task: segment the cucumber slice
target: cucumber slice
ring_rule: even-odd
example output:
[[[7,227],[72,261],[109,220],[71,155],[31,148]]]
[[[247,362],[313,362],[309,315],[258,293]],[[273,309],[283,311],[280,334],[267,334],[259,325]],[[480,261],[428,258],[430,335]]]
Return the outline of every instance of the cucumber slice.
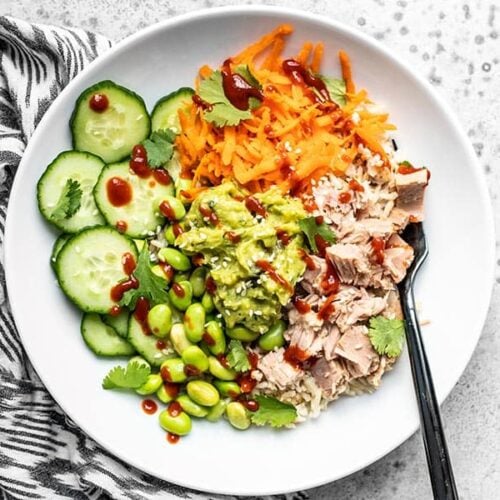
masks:
[[[86,152],[72,151],[65,151],[57,156],[47,168],[37,184],[37,198],[40,211],[47,221],[54,225],[63,232],[75,233],[87,227],[104,224],[105,222],[96,205],[92,193],[93,189],[104,165],[103,161],[96,156]],[[55,210],[69,179],[78,182],[81,193],[80,206],[74,215],[66,219],[62,216],[56,217]]]
[[[83,314],[81,325],[81,332],[83,339],[87,345],[96,355],[108,357],[125,356],[132,356],[136,351],[129,342],[119,336],[113,328],[105,324],[97,314],[89,313]]]
[[[194,94],[193,88],[183,87],[160,99],[155,105],[152,112],[151,119],[152,130],[155,131],[168,128],[172,129],[176,133],[180,133],[180,125],[178,117],[178,110],[186,106],[192,102],[192,97]]]
[[[129,316],[129,312],[126,310],[122,310],[119,315],[113,316],[108,314],[102,316],[102,321],[107,325],[113,328],[120,337],[125,338],[127,337]]]
[[[70,121],[70,125],[73,141],[73,147],[78,150],[88,151],[99,156],[107,163],[116,162],[128,156],[134,146],[148,137],[150,132],[150,119],[143,99],[133,92],[110,81],[103,81],[90,87],[81,93],[77,101]],[[95,94],[101,94],[106,96],[108,100],[108,107],[103,111],[97,112],[90,108],[89,102]]]
[[[163,224],[164,219],[159,210],[159,206],[166,196],[174,194],[173,182],[168,185],[159,184],[153,177],[141,178],[130,171],[128,161],[106,165],[102,171],[94,190],[94,195],[97,205],[108,223],[114,227],[118,221],[126,223],[125,234],[133,238],[142,238],[153,235],[158,226]],[[109,200],[107,190],[107,183],[115,176],[128,183],[132,191],[132,198],[130,202],[121,206],[114,206]]]
[[[137,260],[137,251],[134,242],[111,227],[96,227],[84,230],[71,238],[62,248],[56,260],[55,268],[59,285],[70,300],[84,312],[93,312],[105,314],[116,304],[111,298],[110,293],[112,287],[127,277],[122,264],[122,256],[126,253],[131,253]]]
[[[69,239],[72,236],[68,234],[63,234],[58,237],[54,243],[50,260],[51,265],[55,270],[55,265],[57,257],[60,251],[64,245]]]
[[[132,313],[129,320],[127,341],[136,349],[136,351],[141,355],[154,367],[158,367],[167,359],[175,356],[175,353],[170,345],[168,343],[166,348],[161,350],[157,347],[158,338],[153,335],[149,335],[145,334],[140,323],[139,323]]]

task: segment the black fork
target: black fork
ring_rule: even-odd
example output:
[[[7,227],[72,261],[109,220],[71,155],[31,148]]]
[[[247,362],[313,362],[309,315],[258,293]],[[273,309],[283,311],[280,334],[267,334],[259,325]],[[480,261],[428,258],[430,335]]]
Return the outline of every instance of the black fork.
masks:
[[[405,329],[409,355],[416,395],[418,403],[421,427],[434,498],[441,500],[454,500],[458,498],[455,482],[440,415],[440,410],[436,398],[431,373],[426,356],[416,311],[413,290],[414,281],[418,271],[428,254],[428,249],[422,223],[411,223],[407,227],[402,236],[414,250],[415,256],[405,278],[399,285],[399,289],[405,322]]]

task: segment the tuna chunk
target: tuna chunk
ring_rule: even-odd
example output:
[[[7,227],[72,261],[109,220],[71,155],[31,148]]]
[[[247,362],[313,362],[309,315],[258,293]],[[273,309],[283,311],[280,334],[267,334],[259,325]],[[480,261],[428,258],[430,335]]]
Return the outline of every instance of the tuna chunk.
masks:
[[[361,246],[350,244],[336,244],[326,249],[327,256],[335,266],[341,281],[347,284],[354,284],[359,282],[360,275],[364,275],[370,271],[370,264]]]
[[[306,269],[301,282],[302,287],[309,293],[321,293],[321,282],[324,275],[326,271],[326,263],[325,259],[318,257],[312,254],[310,257],[314,263],[316,269]]]
[[[284,348],[279,349],[268,353],[259,360],[257,369],[261,371],[267,381],[271,384],[281,389],[289,388],[293,386],[296,381],[302,376],[302,371],[295,368],[284,360]]]
[[[367,219],[362,219],[353,223],[342,239],[342,243],[367,244],[371,237],[379,237],[386,239],[394,232],[392,220],[386,219],[365,218]]]
[[[324,355],[325,359],[329,361],[336,358],[337,354],[335,353],[335,349],[339,339],[340,339],[340,329],[335,325],[333,325],[328,328],[328,333],[325,337],[323,343],[323,347]]]
[[[367,328],[364,326],[353,326],[341,337],[335,350],[337,354],[347,360],[351,363],[348,368],[352,376],[356,377],[365,376],[377,369],[379,362],[379,357],[373,348],[367,334]]]
[[[322,390],[325,397],[330,398],[333,396],[345,391],[350,377],[342,363],[336,360],[328,361],[323,358],[321,358],[312,366],[311,371],[316,383]]]
[[[389,215],[388,220],[390,220],[393,226],[394,230],[399,232],[403,230],[407,225],[409,221],[409,216],[408,212],[400,208],[396,207],[392,209]]]
[[[288,334],[290,337],[290,346],[297,346],[302,351],[306,352],[311,356],[318,354],[323,348],[324,337],[327,333],[324,327],[320,332],[316,332],[305,322],[299,322],[292,326],[288,330]]]
[[[406,211],[410,216],[410,221],[415,222],[422,221],[424,217],[424,195],[425,189],[428,183],[428,170],[424,168],[409,174],[395,174],[396,189],[398,194],[397,207],[398,207]]]
[[[397,288],[393,288],[395,289],[389,291],[386,297],[387,306],[384,312],[385,316],[391,319],[403,319],[403,315],[400,301],[399,292]]]
[[[395,283],[399,283],[405,276],[408,268],[413,260],[414,254],[412,247],[405,242],[399,235],[395,234],[388,240],[384,255],[384,267],[390,274]]]

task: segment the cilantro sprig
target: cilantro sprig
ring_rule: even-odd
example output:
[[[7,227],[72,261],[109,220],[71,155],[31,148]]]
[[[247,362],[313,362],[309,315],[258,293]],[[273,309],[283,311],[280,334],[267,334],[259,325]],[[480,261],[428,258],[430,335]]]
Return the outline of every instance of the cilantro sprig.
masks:
[[[151,369],[149,365],[145,363],[141,363],[137,361],[130,361],[124,369],[122,366],[116,366],[110,370],[103,380],[102,385],[103,389],[114,389],[119,388],[136,389],[143,385],[146,381],[151,372]]]
[[[119,305],[133,309],[139,297],[145,297],[149,301],[151,306],[156,304],[168,302],[168,295],[166,290],[167,282],[166,280],[154,274],[151,269],[149,253],[146,245],[144,245],[139,256],[136,267],[133,273],[134,277],[139,281],[139,288],[128,290],[124,295]]]
[[[346,102],[346,85],[344,80],[322,76],[320,77],[325,84],[329,94],[332,101],[336,103],[340,106],[345,106]]]
[[[282,402],[274,398],[266,396],[257,395],[253,398],[258,402],[259,406],[258,410],[250,414],[251,421],[256,425],[270,425],[276,428],[283,427],[294,423],[297,417],[297,413],[296,409],[293,405]]]
[[[146,150],[149,166],[156,168],[163,166],[166,163],[172,158],[174,148],[173,143],[175,139],[175,133],[169,129],[157,130],[151,134],[150,138],[143,141],[142,144]]]
[[[249,119],[252,115],[251,111],[260,105],[259,99],[249,98],[249,110],[241,110],[232,105],[224,92],[221,72],[217,70],[212,73],[209,77],[201,81],[198,93],[201,99],[210,105],[210,109],[204,113],[205,120],[212,122],[216,127],[233,126],[238,125],[242,120]],[[258,86],[258,83],[248,69],[243,70],[239,66],[235,71],[245,78],[251,85]]]
[[[327,242],[333,244],[336,240],[336,236],[327,225],[323,222],[320,224],[318,224],[315,217],[311,216],[300,220],[298,223],[301,230],[305,235],[307,239],[309,246],[314,253],[318,252],[317,244],[316,240],[316,236],[320,236],[322,238]]]
[[[52,213],[51,218],[55,220],[69,219],[78,211],[81,205],[82,191],[79,182],[70,178],[69,177],[64,187]]]
[[[368,335],[375,350],[381,355],[387,355],[390,357],[396,357],[400,355],[402,350],[404,339],[404,321],[400,319],[391,319],[380,316],[370,318]]]
[[[231,340],[229,344],[229,352],[227,356],[227,359],[229,366],[238,372],[243,372],[248,371],[251,367],[246,351],[241,342],[237,340]]]

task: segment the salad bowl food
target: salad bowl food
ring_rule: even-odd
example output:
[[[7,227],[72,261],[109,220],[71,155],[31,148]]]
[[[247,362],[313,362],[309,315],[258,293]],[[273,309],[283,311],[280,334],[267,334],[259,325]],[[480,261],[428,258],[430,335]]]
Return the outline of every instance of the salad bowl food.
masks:
[[[432,253],[417,289],[429,325],[424,335],[439,397],[443,399],[460,376],[479,336],[489,301],[493,255],[491,217],[484,185],[469,147],[454,120],[426,85],[367,38],[319,18],[280,9],[247,8],[212,10],[157,25],[121,43],[77,77],[53,104],[30,142],[15,182],[8,214],[6,253],[9,295],[23,342],[38,373],[62,408],[93,438],[122,459],[158,477],[190,487],[223,493],[260,494],[302,489],[336,479],[365,466],[392,449],[416,429],[418,421],[403,345],[404,331],[397,287],[413,260],[413,250],[399,235],[408,223],[425,220]],[[467,274],[476,294],[467,297],[460,291],[462,261],[472,262]],[[464,242],[459,227],[466,223],[470,233]],[[37,286],[23,287],[28,275]],[[486,265],[474,266],[478,253]]]

